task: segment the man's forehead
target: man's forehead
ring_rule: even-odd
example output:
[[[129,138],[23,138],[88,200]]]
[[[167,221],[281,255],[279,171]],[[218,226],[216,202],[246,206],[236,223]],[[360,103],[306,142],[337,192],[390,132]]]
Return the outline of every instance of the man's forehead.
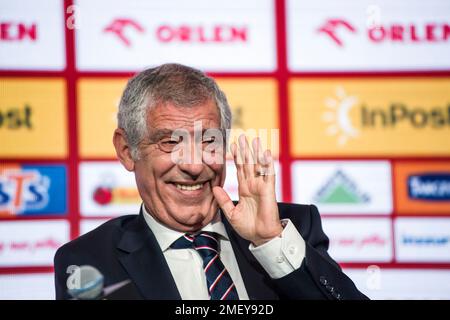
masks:
[[[148,127],[150,132],[155,131],[165,133],[179,129],[183,129],[193,131],[195,127],[207,128],[216,128],[220,127],[220,116],[215,105],[207,103],[207,104],[191,107],[178,107],[168,104],[162,106],[158,106],[150,110],[148,117]]]
[[[191,127],[187,128],[183,127],[177,128],[166,128],[158,127],[154,128],[154,127],[149,128],[149,131],[150,135],[155,136],[162,136],[171,135],[175,132],[179,131],[188,132],[202,132],[214,130],[221,131],[220,127],[216,125],[198,125]]]

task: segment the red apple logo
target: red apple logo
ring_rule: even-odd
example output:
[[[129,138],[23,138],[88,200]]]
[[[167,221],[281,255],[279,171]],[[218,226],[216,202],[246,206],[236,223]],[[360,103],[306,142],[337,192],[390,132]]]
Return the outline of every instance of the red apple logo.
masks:
[[[93,196],[93,200],[98,204],[102,205],[106,205],[112,202],[112,192],[111,188],[105,187],[98,187],[94,192]]]

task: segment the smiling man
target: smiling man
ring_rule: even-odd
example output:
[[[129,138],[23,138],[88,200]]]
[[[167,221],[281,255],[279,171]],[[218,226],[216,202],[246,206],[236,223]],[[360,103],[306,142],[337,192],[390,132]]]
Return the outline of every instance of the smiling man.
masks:
[[[261,299],[366,299],[327,253],[328,239],[322,230],[319,214],[315,206],[276,203],[275,194],[275,178],[273,160],[269,150],[263,151],[259,139],[252,140],[251,146],[243,134],[230,148],[237,170],[239,201],[234,203],[223,188],[225,179],[226,133],[231,127],[231,113],[225,96],[213,79],[198,70],[178,64],[167,64],[139,73],[129,81],[121,99],[118,116],[118,127],[114,133],[113,142],[119,159],[125,169],[134,173],[138,190],[143,202],[139,215],[124,216],[111,220],[89,233],[61,247],[55,255],[55,275],[56,299],[70,298],[67,292],[67,268],[72,265],[92,265],[103,274],[106,287],[129,279],[134,286],[134,297],[145,299],[210,299],[214,300]]]

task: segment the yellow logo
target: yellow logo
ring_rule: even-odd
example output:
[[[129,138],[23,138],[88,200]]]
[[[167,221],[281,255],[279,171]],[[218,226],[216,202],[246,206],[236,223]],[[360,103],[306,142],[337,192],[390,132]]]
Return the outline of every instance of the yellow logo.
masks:
[[[65,83],[63,79],[34,78],[29,79],[9,78],[0,78],[0,87],[3,91],[0,95],[0,157],[7,158],[64,158],[67,154],[67,147],[68,135],[67,128]]]
[[[336,97],[326,99],[325,104],[328,110],[323,113],[323,120],[329,124],[326,129],[326,133],[337,138],[338,145],[345,145],[349,139],[359,137],[359,130],[354,127],[351,121],[349,114],[352,108],[356,106],[358,99],[356,96],[351,96],[347,95],[343,87],[339,85],[336,89]]]
[[[398,156],[450,155],[450,78],[389,78],[364,79],[334,79],[330,80],[320,79],[291,80],[289,84],[291,140],[291,150],[294,156],[310,155],[315,156],[349,155]]]
[[[127,79],[80,79],[77,87],[78,109],[78,131],[79,151],[81,157],[106,158],[115,158],[116,156],[112,141],[113,133],[117,126],[117,121],[116,116],[121,96],[126,85]]]
[[[233,115],[232,129],[229,137],[230,141],[235,141],[240,133],[246,133],[249,140],[260,135],[263,148],[270,148],[274,156],[278,156],[279,151],[278,142],[279,144],[278,104],[277,100],[278,92],[277,82],[273,79],[268,78],[266,79],[230,79],[220,78],[216,79],[219,86],[225,93]]]

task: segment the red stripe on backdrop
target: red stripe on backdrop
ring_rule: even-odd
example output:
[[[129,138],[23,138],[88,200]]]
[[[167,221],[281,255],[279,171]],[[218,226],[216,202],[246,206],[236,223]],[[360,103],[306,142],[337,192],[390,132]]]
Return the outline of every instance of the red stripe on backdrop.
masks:
[[[395,189],[396,185],[397,182],[395,178],[394,165],[394,161],[390,161],[391,167],[391,186],[392,192],[391,190],[392,198],[392,211],[393,211],[390,223],[391,223],[391,231],[392,243],[391,241],[392,249],[392,258],[391,263],[395,263],[397,259],[396,250],[395,228],[395,221],[393,217],[396,215],[396,199],[395,195],[396,195]]]
[[[338,264],[343,268],[354,269],[364,269],[370,266],[377,266],[383,269],[439,269],[441,270],[450,269],[450,263],[378,263],[375,262],[371,263],[342,263]]]
[[[70,223],[71,229],[70,237],[73,239],[79,235],[79,190],[78,167],[79,158],[78,155],[78,143],[77,128],[78,124],[77,111],[77,102],[76,85],[77,77],[76,72],[75,49],[75,30],[65,25],[66,55],[66,69],[65,73],[67,84],[67,99],[68,111],[67,115],[68,127],[68,137],[69,155],[68,170],[69,174],[68,181],[68,188],[69,192],[68,196],[69,208],[68,218]],[[65,24],[71,16],[68,12],[67,8],[73,5],[73,0],[64,0],[64,8]]]
[[[450,70],[419,70],[415,71],[359,71],[337,72],[290,72],[291,76],[297,77],[308,78],[330,78],[336,77],[355,78],[355,77],[359,78],[364,77],[368,78],[385,77],[390,77],[394,78],[399,77],[418,77],[422,76],[427,77],[446,77],[450,76]]]
[[[50,266],[36,266],[32,267],[4,267],[0,268],[0,275],[15,274],[23,274],[44,273],[53,273],[54,269]]]
[[[65,73],[58,71],[30,71],[10,70],[0,70],[0,76],[3,77],[47,77],[51,78],[56,77],[63,77]]]
[[[279,113],[280,140],[280,161],[282,180],[282,187],[283,201],[288,202],[292,202],[291,177],[291,162],[289,146],[290,146],[289,112],[288,105],[288,80],[289,76],[287,66],[286,22],[286,9],[284,0],[277,0],[276,3],[275,13],[276,24],[277,62],[278,67],[277,70],[278,83]]]

